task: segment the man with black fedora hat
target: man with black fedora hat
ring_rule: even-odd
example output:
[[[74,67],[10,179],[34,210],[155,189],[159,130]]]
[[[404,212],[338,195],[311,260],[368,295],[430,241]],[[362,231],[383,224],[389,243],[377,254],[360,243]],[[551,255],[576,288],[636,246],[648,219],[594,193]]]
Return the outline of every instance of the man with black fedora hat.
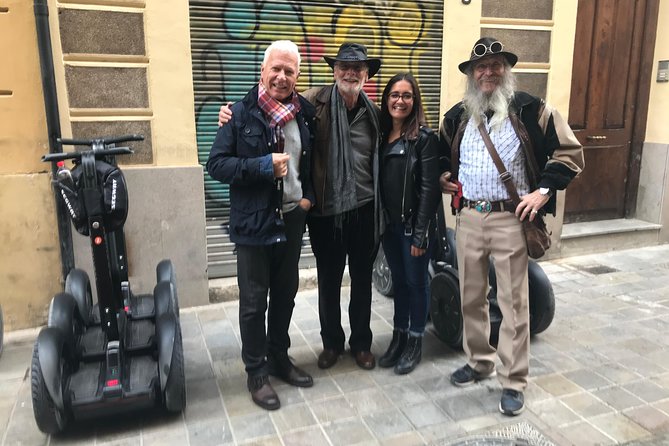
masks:
[[[350,351],[358,366],[367,370],[373,369],[377,363],[371,350],[372,334],[370,329],[373,261],[376,255],[383,222],[380,210],[378,178],[378,151],[381,138],[378,106],[370,100],[363,90],[364,84],[379,71],[381,59],[367,57],[367,47],[358,43],[342,43],[335,57],[323,56],[333,70],[334,84],[310,89],[301,94],[316,107],[316,125],[312,156],[312,175],[315,197],[315,203],[307,218],[312,249],[316,258],[319,295],[319,315],[323,348],[318,359],[318,366],[323,369],[332,367],[344,351],[346,338],[341,323],[340,297],[342,280],[347,258],[350,278],[350,301],[348,309],[351,334],[349,340]],[[219,111],[219,126],[231,120],[231,110],[224,104]]]
[[[380,139],[379,110],[363,91],[364,84],[379,71],[381,60],[367,57],[367,47],[357,43],[342,43],[335,57],[324,56],[325,60],[333,70],[334,84],[305,91],[303,96],[316,106],[316,124],[312,171],[316,203],[308,217],[310,240],[317,264],[319,299],[319,312],[323,350],[318,359],[318,367],[325,369],[333,366],[344,349],[346,339],[341,323],[340,295],[342,279],[347,258],[350,278],[350,301],[348,309],[351,333],[348,344],[358,366],[364,369],[375,368],[375,358],[371,352],[372,334],[370,327],[372,286],[371,282],[373,263],[377,250],[382,221],[378,196],[378,151]]]
[[[450,381],[457,386],[467,386],[496,374],[503,389],[499,409],[505,415],[518,415],[524,408],[523,392],[527,385],[529,370],[529,329],[528,258],[526,242],[521,222],[525,219],[534,220],[538,214],[555,213],[556,207],[555,191],[564,189],[584,166],[582,148],[563,116],[539,98],[515,89],[515,77],[511,69],[519,60],[515,54],[506,50],[502,42],[492,37],[483,37],[474,44],[469,59],[459,64],[459,70],[468,77],[464,100],[445,113],[440,132],[443,154],[448,166],[439,181],[443,192],[453,194],[452,208],[457,217],[456,230],[457,252],[463,322],[463,346],[468,362],[451,374]],[[497,281],[497,299],[503,316],[497,348],[489,343],[490,327],[487,298],[489,261],[494,258]],[[520,203],[515,206],[486,145],[494,147],[520,196]],[[496,354],[502,365],[495,371]]]

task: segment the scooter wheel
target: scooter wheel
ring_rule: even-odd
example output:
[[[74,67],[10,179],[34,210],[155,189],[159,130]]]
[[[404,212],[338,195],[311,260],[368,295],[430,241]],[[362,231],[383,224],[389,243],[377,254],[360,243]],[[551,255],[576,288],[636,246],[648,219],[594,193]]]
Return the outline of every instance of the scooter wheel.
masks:
[[[530,260],[528,267],[529,301],[530,323],[530,333],[533,335],[538,334],[546,330],[552,322],[555,312],[555,297],[551,282],[539,264]]]
[[[436,274],[431,281],[431,288],[430,315],[438,338],[454,350],[461,350],[463,338],[463,324],[458,276],[457,271],[450,267],[446,267],[443,271]]]
[[[66,279],[65,286],[65,292],[70,294],[75,298],[81,316],[85,324],[88,324],[91,319],[91,308],[93,307],[92,298],[92,292],[89,278],[87,273],[80,269],[75,268],[70,271]]]
[[[184,410],[186,405],[186,395],[185,372],[181,327],[177,325],[172,354],[172,361],[164,393],[165,408],[170,412],[180,412]]]
[[[180,314],[178,298],[176,279],[176,274],[172,262],[168,259],[164,259],[157,265],[156,270],[157,283],[164,281],[169,281],[172,285],[173,290],[172,301],[172,307],[178,319]]]
[[[36,342],[33,352],[31,367],[31,379],[32,401],[34,415],[38,428],[43,432],[49,434],[56,434],[63,431],[69,422],[69,415],[56,407],[46,387],[39,359],[38,346]],[[62,372],[63,363],[61,359],[61,370]]]
[[[375,287],[379,293],[390,298],[393,294],[393,285],[391,273],[382,247],[380,246],[375,260],[373,266],[372,280]]]

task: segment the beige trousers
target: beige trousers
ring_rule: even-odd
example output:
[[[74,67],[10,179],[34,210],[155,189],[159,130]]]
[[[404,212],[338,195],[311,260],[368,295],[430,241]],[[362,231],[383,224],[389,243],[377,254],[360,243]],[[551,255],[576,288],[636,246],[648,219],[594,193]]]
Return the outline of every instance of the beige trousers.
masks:
[[[459,278],[464,329],[463,334],[463,347],[468,359],[468,364],[477,371],[490,374],[495,366],[495,353],[499,356],[502,365],[497,374],[502,387],[523,391],[527,385],[529,369],[529,315],[528,280],[528,257],[521,223],[515,215],[509,212],[491,212],[487,214],[464,207],[457,216],[456,234]],[[497,283],[497,299],[503,318],[500,329],[497,350],[489,344],[490,326],[487,297],[488,289],[488,270],[490,257],[494,261]]]

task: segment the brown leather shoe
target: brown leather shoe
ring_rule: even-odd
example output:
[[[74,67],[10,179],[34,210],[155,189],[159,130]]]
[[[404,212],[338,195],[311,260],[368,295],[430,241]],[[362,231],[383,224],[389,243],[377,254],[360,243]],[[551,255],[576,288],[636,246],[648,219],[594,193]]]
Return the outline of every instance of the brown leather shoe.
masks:
[[[374,369],[376,364],[375,357],[371,351],[359,351],[354,353],[352,353],[358,366],[363,369],[368,370]]]
[[[321,369],[326,369],[332,367],[337,361],[341,353],[335,350],[331,349],[324,349],[322,353],[318,356],[318,367]]]
[[[280,401],[276,393],[269,382],[268,375],[261,375],[259,376],[249,376],[247,380],[247,386],[251,394],[253,402],[259,406],[267,410],[275,410],[280,408]]]

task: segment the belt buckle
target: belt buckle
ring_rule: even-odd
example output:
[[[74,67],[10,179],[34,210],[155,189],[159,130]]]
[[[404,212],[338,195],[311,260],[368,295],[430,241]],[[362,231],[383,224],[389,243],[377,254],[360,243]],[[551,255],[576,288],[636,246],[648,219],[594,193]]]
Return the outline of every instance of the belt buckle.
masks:
[[[479,200],[477,201],[476,201],[474,209],[479,212],[482,213],[489,213],[492,211],[492,207],[491,202],[490,202],[486,200]]]

